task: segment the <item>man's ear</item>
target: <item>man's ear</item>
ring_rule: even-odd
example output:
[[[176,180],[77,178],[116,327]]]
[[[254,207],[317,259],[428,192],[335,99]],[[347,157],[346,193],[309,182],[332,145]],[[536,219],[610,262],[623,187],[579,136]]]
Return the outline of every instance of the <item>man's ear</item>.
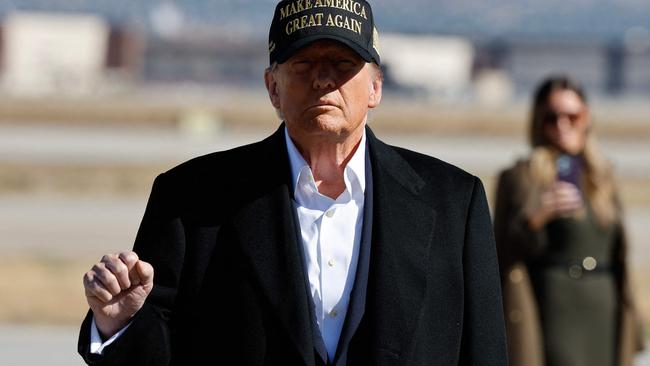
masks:
[[[272,105],[276,108],[280,108],[280,100],[278,91],[277,86],[277,81],[273,72],[272,68],[268,68],[265,72],[264,77],[265,83]]]
[[[370,86],[370,93],[369,97],[368,106],[370,109],[377,107],[380,103],[382,95],[383,80],[383,76],[381,71],[377,66],[377,70],[373,70],[373,74],[372,79]]]

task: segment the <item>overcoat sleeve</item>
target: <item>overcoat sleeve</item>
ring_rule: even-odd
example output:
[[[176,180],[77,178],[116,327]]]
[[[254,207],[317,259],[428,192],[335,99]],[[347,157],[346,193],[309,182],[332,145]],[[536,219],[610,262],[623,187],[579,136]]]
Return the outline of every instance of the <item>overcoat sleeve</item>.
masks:
[[[145,213],[138,232],[133,250],[137,253],[140,259],[150,263],[154,268],[154,286],[142,309],[133,317],[131,324],[122,336],[104,350],[102,356],[91,354],[89,350],[90,330],[92,311],[89,311],[81,327],[78,345],[78,351],[89,365],[153,365],[160,366],[169,364],[171,352],[169,320],[173,311],[175,298],[183,261],[185,245],[183,226],[174,201],[174,193],[166,179],[165,173],[155,179]]]
[[[463,260],[465,292],[465,303],[462,350],[460,365],[506,365],[506,341],[497,258],[491,220],[483,185],[476,177],[470,203],[466,226]]]

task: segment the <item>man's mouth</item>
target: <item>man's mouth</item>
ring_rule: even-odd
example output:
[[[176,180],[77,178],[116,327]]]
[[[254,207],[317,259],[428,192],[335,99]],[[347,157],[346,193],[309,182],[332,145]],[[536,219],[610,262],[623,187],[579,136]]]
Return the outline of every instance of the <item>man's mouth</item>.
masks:
[[[318,108],[329,107],[333,107],[338,108],[338,105],[332,102],[324,101],[320,101],[311,106],[310,108]]]

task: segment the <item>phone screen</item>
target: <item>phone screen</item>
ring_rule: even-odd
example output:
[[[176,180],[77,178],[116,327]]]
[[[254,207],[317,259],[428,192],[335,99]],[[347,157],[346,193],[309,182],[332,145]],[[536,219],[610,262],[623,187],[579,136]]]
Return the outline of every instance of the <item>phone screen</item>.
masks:
[[[580,186],[580,174],[581,166],[579,157],[566,154],[561,154],[556,161],[557,175],[557,179],[560,181],[564,181],[575,185],[579,190]]]

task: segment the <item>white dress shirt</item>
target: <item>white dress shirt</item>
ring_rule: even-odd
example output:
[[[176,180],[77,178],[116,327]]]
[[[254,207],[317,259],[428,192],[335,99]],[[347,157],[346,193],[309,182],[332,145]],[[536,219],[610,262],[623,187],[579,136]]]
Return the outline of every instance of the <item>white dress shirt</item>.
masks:
[[[131,323],[129,323],[115,334],[111,337],[105,341],[103,341],[99,333],[99,331],[96,325],[94,316],[91,323],[91,329],[90,336],[91,340],[90,345],[90,353],[102,355],[104,348],[108,346],[118,339],[128,328]]]
[[[330,359],[333,360],[346,315],[357,267],[362,228],[365,185],[365,162],[366,140],[365,131],[357,149],[344,170],[345,189],[336,200],[330,198],[319,193],[311,170],[289,136],[285,127],[285,139],[290,162],[295,200],[294,204],[300,225],[305,267],[307,271],[316,320]],[[104,349],[121,336],[128,327],[126,326],[106,341],[102,341],[93,317],[91,325],[90,353],[102,354]]]
[[[299,152],[285,129],[285,136],[294,186],[294,205],[296,209],[301,231],[305,267],[308,275],[310,290],[313,301],[316,320],[330,359],[333,360],[346,315],[357,267],[362,228],[365,185],[365,132],[357,149],[344,170],[345,189],[336,200],[319,193],[311,169]]]

